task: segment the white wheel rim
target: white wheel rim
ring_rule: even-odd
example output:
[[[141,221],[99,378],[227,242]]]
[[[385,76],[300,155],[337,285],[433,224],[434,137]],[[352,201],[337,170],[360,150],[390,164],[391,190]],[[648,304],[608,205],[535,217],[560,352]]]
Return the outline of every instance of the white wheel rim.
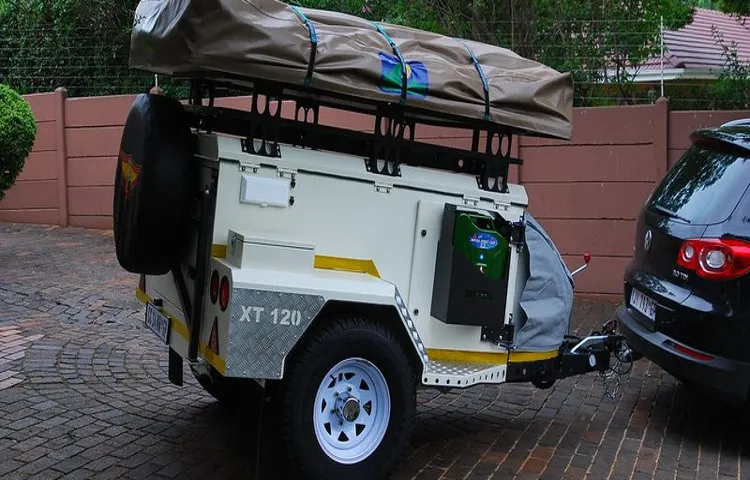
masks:
[[[391,402],[388,386],[384,376],[374,364],[362,358],[351,358],[342,361],[333,367],[322,380],[318,389],[313,408],[313,421],[316,436],[319,444],[328,457],[341,464],[354,464],[362,461],[371,455],[381,443],[385,435],[390,418]]]

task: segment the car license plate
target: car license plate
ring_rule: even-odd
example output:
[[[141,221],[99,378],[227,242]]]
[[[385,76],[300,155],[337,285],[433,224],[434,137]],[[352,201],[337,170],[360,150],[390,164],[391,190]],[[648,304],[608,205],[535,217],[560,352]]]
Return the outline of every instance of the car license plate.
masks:
[[[155,305],[148,303],[146,308],[145,325],[157,335],[164,343],[168,343],[171,324],[170,318],[163,314]]]
[[[655,321],[656,311],[656,303],[651,299],[642,293],[635,289],[631,291],[630,305],[652,321]]]

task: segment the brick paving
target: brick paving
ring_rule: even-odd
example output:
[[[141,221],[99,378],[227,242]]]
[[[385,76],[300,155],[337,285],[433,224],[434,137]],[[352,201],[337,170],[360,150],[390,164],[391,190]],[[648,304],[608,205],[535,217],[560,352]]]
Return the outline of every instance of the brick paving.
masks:
[[[251,404],[237,413],[227,412],[203,392],[186,369],[184,387],[175,387],[167,381],[166,350],[142,325],[143,307],[132,295],[138,278],[121,270],[114,257],[112,233],[0,224],[0,479],[171,478],[287,478],[272,420],[259,421],[256,405]],[[721,479],[750,478],[750,447],[739,421],[740,412],[689,392],[655,365],[640,360],[633,369],[616,400],[603,399],[602,380],[594,374],[567,379],[544,391],[528,385],[481,386],[465,391],[441,392],[426,389],[419,394],[418,416],[411,445],[394,479]],[[576,302],[573,330],[585,331],[612,317],[614,305],[589,301]],[[256,433],[262,429],[264,442],[258,443]]]

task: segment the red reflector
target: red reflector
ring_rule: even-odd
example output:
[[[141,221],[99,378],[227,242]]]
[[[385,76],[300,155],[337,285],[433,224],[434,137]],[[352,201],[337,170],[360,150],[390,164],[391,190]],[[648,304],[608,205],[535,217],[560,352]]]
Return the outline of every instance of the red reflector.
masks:
[[[696,351],[684,346],[677,344],[673,342],[668,342],[674,349],[684,354],[702,361],[709,361],[713,360],[713,357]]]
[[[229,282],[226,276],[221,279],[219,294],[219,304],[222,311],[225,311],[228,306],[229,300]]]
[[[214,353],[218,355],[219,353],[218,335],[217,324],[218,319],[215,316],[212,328],[210,333],[208,346]]]
[[[217,301],[219,293],[219,276],[218,271],[214,270],[211,277],[210,290],[210,294],[211,302],[215,304]]]
[[[683,242],[678,253],[677,264],[703,278],[715,280],[729,280],[738,278],[750,272],[750,243],[734,239],[726,239],[708,238],[706,239],[690,239]]]

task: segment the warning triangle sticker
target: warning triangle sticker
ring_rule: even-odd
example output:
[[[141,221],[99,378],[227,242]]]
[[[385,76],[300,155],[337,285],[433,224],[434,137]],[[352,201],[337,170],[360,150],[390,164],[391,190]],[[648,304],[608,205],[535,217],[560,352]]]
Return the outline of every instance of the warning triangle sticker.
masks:
[[[218,335],[217,324],[217,319],[215,316],[214,320],[209,339],[208,347],[217,355],[219,355]]]

